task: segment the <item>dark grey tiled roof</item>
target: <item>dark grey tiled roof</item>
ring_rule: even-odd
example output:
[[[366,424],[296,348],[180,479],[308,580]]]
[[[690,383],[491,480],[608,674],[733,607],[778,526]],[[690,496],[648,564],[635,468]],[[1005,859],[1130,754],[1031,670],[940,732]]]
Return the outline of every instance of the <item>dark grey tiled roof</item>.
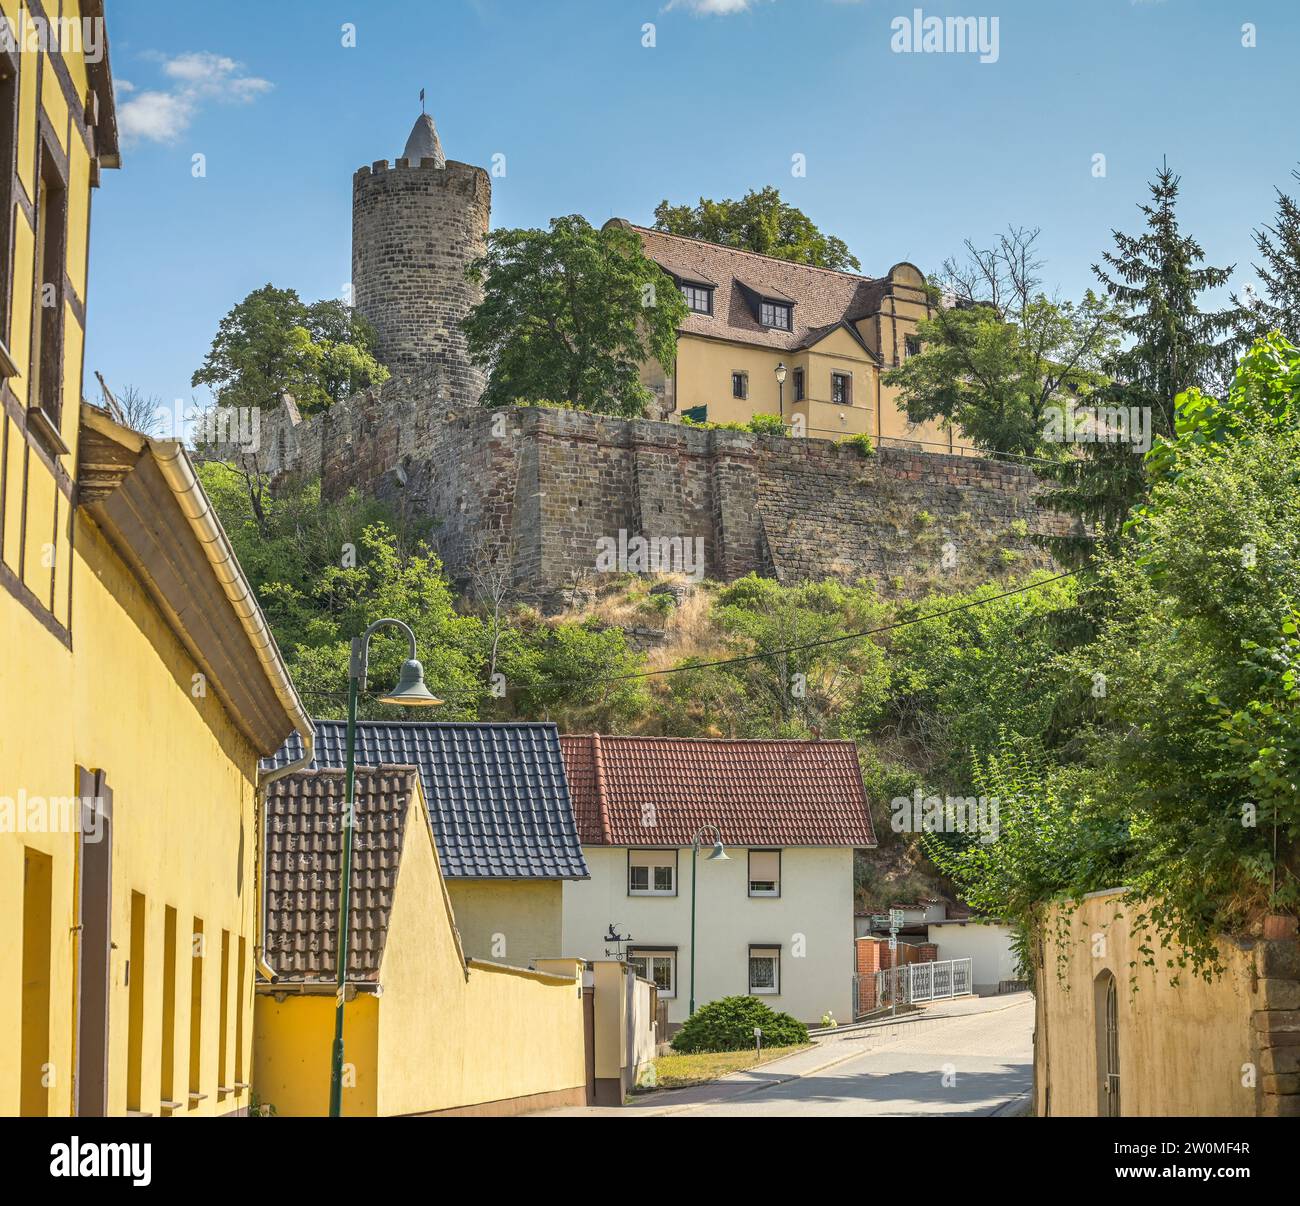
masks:
[[[581,850],[556,725],[536,723],[494,724],[363,721],[358,724],[356,760],[359,765],[401,764],[418,767],[444,872],[448,878],[586,878],[589,873]],[[346,723],[318,719],[314,766],[341,768],[345,765]],[[282,766],[302,755],[301,739],[295,733],[266,765]]]
[[[338,770],[301,772],[273,782],[269,788],[266,821],[266,935],[268,960],[280,979],[302,981],[337,977],[338,886],[342,857],[345,775]],[[348,980],[373,981],[379,976],[410,805],[418,783],[415,767],[389,767],[356,769],[356,813],[351,880]]]

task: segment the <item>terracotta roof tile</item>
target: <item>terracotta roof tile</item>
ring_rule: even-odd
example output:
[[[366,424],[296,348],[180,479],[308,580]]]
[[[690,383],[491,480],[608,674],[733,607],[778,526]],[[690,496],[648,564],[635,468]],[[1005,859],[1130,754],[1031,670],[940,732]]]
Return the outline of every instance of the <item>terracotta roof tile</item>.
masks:
[[[792,351],[802,349],[845,321],[850,323],[877,312],[890,285],[888,278],[878,278],[798,264],[755,253],[631,225],[641,239],[646,255],[679,280],[715,285],[714,315],[690,313],[680,328],[684,332]],[[752,294],[793,302],[793,328],[788,331],[761,326],[753,309]]]
[[[875,839],[854,743],[838,741],[759,741],[577,735],[560,736],[581,839],[587,845],[684,846],[704,823],[718,824],[726,845],[821,846],[874,847]]]
[[[335,980],[337,964],[338,888],[342,856],[345,774],[340,770],[302,771],[273,782],[269,787],[266,817],[266,950],[268,962],[282,980]],[[401,857],[411,796],[420,788],[416,768],[386,766],[356,769],[356,825],[353,850],[348,973],[349,981],[372,981],[378,978]]]

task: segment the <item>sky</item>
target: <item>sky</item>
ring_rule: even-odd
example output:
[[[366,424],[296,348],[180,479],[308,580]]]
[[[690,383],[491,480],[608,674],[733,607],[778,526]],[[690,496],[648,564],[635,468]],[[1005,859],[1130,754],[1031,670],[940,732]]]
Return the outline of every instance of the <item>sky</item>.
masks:
[[[342,296],[350,273],[351,177],[357,167],[400,154],[425,92],[448,158],[493,168],[493,226],[543,226],[554,216],[580,212],[596,225],[615,215],[649,225],[657,202],[732,197],[772,184],[827,232],[842,237],[872,276],[905,259],[933,272],[969,238],[984,246],[1009,225],[1039,228],[1045,288],[1078,299],[1114,229],[1136,231],[1148,182],[1165,157],[1182,178],[1181,220],[1215,265],[1237,264],[1234,287],[1254,280],[1252,230],[1272,219],[1276,185],[1300,191],[1290,174],[1300,160],[1300,2],[1278,0],[931,0],[919,16],[983,17],[987,52],[901,50],[919,8],[896,0],[228,0],[215,5],[159,0],[107,0],[108,27],[123,146],[123,169],[106,172],[93,204],[87,393],[98,369],[116,391],[131,385],[169,405],[208,398],[189,384],[225,312],[263,283],[297,289],[306,301]]]

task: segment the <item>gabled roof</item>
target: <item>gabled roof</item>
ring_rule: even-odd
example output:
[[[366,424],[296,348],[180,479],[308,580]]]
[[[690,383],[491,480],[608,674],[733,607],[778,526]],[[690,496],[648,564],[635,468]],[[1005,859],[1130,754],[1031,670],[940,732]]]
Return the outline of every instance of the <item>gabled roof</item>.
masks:
[[[413,765],[419,770],[444,875],[449,878],[559,879],[588,877],[575,823],[556,726],[542,723],[492,724],[364,721],[357,724],[357,763]],[[344,768],[346,751],[346,723],[321,719],[316,726],[315,767]],[[301,744],[295,735],[268,762],[280,767],[301,756]]]
[[[182,444],[147,437],[116,422],[105,410],[82,402],[78,443],[77,500],[141,584],[226,708],[232,720],[261,756],[273,753],[289,733],[310,731],[310,722],[275,643],[271,630]]]
[[[810,332],[826,331],[842,323],[851,323],[879,312],[883,300],[895,286],[890,276],[879,278],[798,264],[748,251],[679,236],[627,223],[628,227],[640,236],[645,253],[677,280],[715,285],[713,315],[690,313],[680,327],[681,332],[792,351],[807,347]],[[763,327],[758,321],[753,298],[764,298],[793,304],[791,331]]]
[[[338,888],[341,863],[346,776],[341,770],[297,772],[269,784],[266,817],[266,955],[280,981],[334,980],[337,975]],[[356,823],[352,855],[348,981],[375,981],[379,976],[413,796],[421,789],[415,767],[386,766],[356,769]]]
[[[583,844],[598,846],[686,846],[702,825],[717,824],[726,846],[775,846],[872,847],[876,843],[855,746],[847,741],[721,740],[587,735],[560,736]]]

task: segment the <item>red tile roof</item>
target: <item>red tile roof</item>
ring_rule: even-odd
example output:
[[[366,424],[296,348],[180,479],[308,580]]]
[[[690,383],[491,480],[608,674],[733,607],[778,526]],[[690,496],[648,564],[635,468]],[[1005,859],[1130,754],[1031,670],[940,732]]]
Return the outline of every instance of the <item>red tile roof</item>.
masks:
[[[701,826],[711,823],[719,826],[725,846],[875,846],[875,838],[854,743],[839,741],[720,740],[562,734],[560,739],[581,841],[587,845],[626,846],[687,846]]]
[[[345,814],[346,776],[342,770],[304,770],[272,782],[267,794],[265,887],[267,959],[283,981],[334,980],[337,973],[338,891],[343,849],[341,820]],[[356,821],[351,879],[348,979],[354,982],[376,981],[379,976],[412,795],[419,791],[419,772],[411,766],[356,767]]]
[[[628,224],[640,236],[645,254],[680,281],[715,285],[713,315],[690,313],[681,325],[682,332],[794,351],[810,345],[844,322],[852,323],[877,312],[890,290],[889,278],[877,278],[795,263],[736,248],[688,238]],[[765,328],[759,322],[751,297],[746,297],[746,288],[752,295],[794,302],[792,330]]]

